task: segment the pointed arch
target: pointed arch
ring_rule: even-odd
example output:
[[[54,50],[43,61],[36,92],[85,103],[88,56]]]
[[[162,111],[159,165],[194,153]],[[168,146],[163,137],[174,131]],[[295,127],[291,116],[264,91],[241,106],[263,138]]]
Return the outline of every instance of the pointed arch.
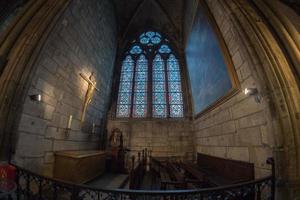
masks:
[[[147,31],[142,33],[132,40],[131,44],[124,53],[124,59],[122,63],[116,114],[117,118],[129,118],[127,117],[140,118],[150,117],[159,118],[179,118],[184,117],[184,107],[181,82],[180,66],[175,53],[172,48],[169,40],[160,33],[156,31]]]

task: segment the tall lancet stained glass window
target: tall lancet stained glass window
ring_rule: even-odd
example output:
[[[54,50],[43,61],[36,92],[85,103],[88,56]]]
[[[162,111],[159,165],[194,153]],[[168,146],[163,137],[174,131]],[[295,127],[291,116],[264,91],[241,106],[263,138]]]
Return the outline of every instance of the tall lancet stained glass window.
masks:
[[[133,40],[129,48],[125,53],[121,68],[120,80],[118,97],[116,115],[119,118],[147,118],[151,117],[156,118],[180,118],[184,116],[184,107],[182,90],[181,73],[180,65],[175,53],[171,47],[167,38],[165,38],[158,32],[149,31],[141,34],[137,39]]]

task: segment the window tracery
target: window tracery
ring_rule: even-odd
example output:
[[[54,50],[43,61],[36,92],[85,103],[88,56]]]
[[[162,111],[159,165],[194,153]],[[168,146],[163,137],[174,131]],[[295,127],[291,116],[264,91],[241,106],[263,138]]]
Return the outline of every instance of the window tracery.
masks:
[[[117,117],[126,118],[130,117],[137,118],[153,117],[154,118],[179,118],[184,116],[184,112],[181,77],[179,62],[172,50],[169,44],[169,40],[163,38],[160,33],[151,31],[149,31],[141,34],[138,41],[134,40],[128,52],[125,53],[125,57],[122,63],[116,114]]]

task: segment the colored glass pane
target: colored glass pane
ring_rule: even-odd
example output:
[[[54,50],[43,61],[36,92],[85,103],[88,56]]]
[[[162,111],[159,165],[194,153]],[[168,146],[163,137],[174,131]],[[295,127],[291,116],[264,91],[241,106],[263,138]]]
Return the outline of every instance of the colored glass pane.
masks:
[[[183,104],[182,97],[182,93],[169,93],[169,103],[172,104]]]
[[[169,92],[182,92],[181,86],[181,82],[169,82]]]
[[[168,117],[167,116],[167,106],[165,105],[153,105],[153,117],[162,118]]]
[[[131,72],[122,72],[121,75],[121,81],[132,81],[133,77],[133,73]]]
[[[122,66],[122,70],[120,71],[133,71],[134,63],[131,57],[132,56],[127,56],[123,62]]]
[[[149,45],[158,44],[161,42],[161,35],[159,33],[151,31],[149,31],[140,35],[140,43]]]
[[[141,47],[136,45],[137,46],[133,46],[130,51],[131,54],[138,54],[142,53],[142,51]]]
[[[117,108],[117,117],[129,117],[130,115],[130,107],[132,106],[128,105],[118,105]]]
[[[163,72],[154,71],[153,74],[153,81],[160,81],[160,82],[165,80],[165,73]]]
[[[170,105],[170,117],[176,118],[177,117],[183,117],[183,105]]]
[[[156,71],[164,71],[164,65],[163,60],[159,54],[157,54],[154,59],[153,62],[153,70]]]
[[[153,104],[166,104],[166,97],[165,93],[153,93]]]
[[[133,44],[129,51],[130,55],[127,55],[123,61],[121,70],[119,90],[117,105],[117,117],[133,117],[138,118],[147,116],[148,103],[148,96],[149,92],[152,92],[152,117],[162,118],[171,117],[183,117],[183,104],[180,69],[178,60],[172,52],[167,39],[162,39],[166,44],[160,45],[162,38],[160,34],[151,30],[140,35],[139,42],[138,40],[134,40]],[[147,58],[153,56],[149,54],[155,53],[154,45],[159,45],[158,53],[151,62],[153,66],[148,66],[148,62]],[[152,87],[150,91],[148,91],[148,82],[149,84],[148,75],[149,75],[148,68],[152,70],[150,75],[152,78],[151,83]],[[166,59],[160,55],[171,54],[168,59]],[[139,56],[137,60],[133,60],[132,55],[134,54]],[[132,92],[133,83],[134,81],[134,87]]]
[[[134,95],[134,104],[147,104],[147,93],[145,92],[141,93],[143,92],[135,92]]]
[[[130,104],[131,102],[131,93],[127,93],[129,92],[125,93],[121,92],[119,94],[118,103],[121,104]]]
[[[159,53],[171,53],[171,50],[168,45],[162,45],[159,50]]]
[[[175,57],[174,55],[170,55],[170,56],[167,62],[167,70],[170,71],[179,71],[179,65],[178,61]]]
[[[145,105],[133,105],[133,117],[139,118],[144,117],[146,117],[147,111],[147,106]]]
[[[168,74],[168,81],[172,81],[170,82],[175,81],[180,81],[181,80],[180,73],[179,71],[169,71]]]
[[[153,82],[153,92],[165,92],[165,82]]]
[[[126,82],[124,81],[120,83],[119,93],[120,92],[128,92],[132,90],[132,82]]]
[[[147,90],[147,82],[136,82],[135,85],[135,92],[143,92]]]

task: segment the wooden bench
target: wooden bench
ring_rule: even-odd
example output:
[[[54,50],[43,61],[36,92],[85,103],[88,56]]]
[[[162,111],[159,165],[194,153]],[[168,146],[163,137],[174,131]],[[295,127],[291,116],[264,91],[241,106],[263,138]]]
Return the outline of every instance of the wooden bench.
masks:
[[[254,164],[246,162],[227,159],[217,157],[198,153],[197,156],[197,166],[200,171],[204,174],[204,180],[208,182],[212,186],[219,186],[233,184],[248,181],[254,180]]]
[[[185,171],[185,175],[186,179],[189,179],[192,184],[193,181],[193,185],[197,188],[201,188],[205,187],[205,173],[199,170],[197,166],[197,165],[194,164],[189,162],[185,162],[187,163],[180,163],[181,168]]]

